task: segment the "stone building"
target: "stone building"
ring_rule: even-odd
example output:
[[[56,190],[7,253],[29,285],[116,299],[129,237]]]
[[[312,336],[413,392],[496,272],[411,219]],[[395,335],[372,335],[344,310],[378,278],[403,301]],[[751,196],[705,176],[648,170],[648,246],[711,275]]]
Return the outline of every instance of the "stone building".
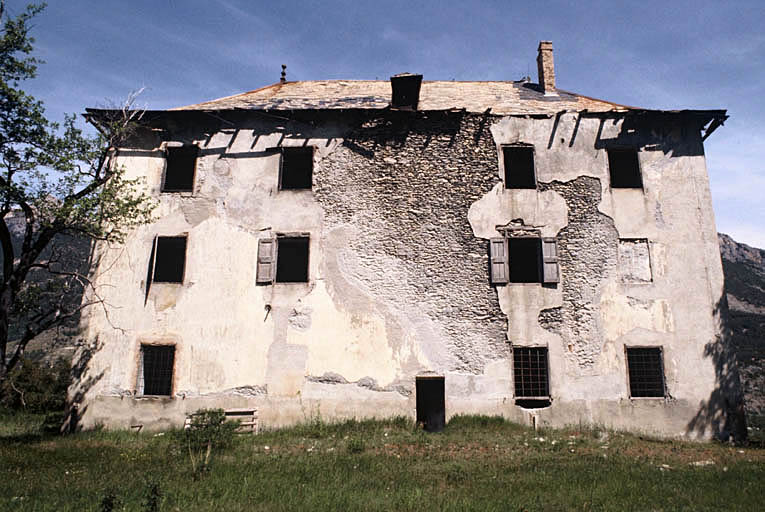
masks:
[[[72,390],[82,426],[163,428],[182,423],[189,413],[208,407],[255,412],[261,426],[272,427],[320,418],[409,416],[436,430],[453,414],[488,414],[536,425],[597,424],[670,436],[707,437],[726,429],[726,412],[735,401],[736,377],[726,361],[722,334],[723,280],[702,141],[727,118],[724,110],[658,111],[625,106],[556,89],[551,42],[539,43],[539,81],[474,82],[424,81],[420,75],[400,74],[387,81],[286,81],[235,96],[175,109],[145,112],[143,129],[119,154],[130,175],[141,177],[158,202],[156,223],[136,229],[123,246],[98,247],[94,277],[109,309],[92,309],[84,325],[90,344],[81,351],[79,384]],[[91,108],[87,117],[96,125],[111,113]]]

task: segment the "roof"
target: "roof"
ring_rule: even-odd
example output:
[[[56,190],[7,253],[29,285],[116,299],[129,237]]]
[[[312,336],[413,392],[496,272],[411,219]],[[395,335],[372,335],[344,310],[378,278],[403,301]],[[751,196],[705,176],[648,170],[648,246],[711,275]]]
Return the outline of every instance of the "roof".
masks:
[[[642,116],[672,116],[693,117],[703,130],[705,139],[728,118],[726,110],[660,110],[632,107],[556,89],[556,95],[544,95],[539,85],[525,81],[422,81],[417,111],[445,111],[456,110],[474,113],[490,113],[496,115],[521,116],[530,115],[550,117],[566,112],[578,112],[585,115],[621,115],[632,114]],[[164,119],[170,114],[191,115],[198,113],[263,111],[364,110],[381,110],[390,108],[392,96],[391,82],[376,80],[322,80],[318,81],[294,81],[280,82],[255,90],[202,103],[165,110],[142,110],[143,119]],[[108,117],[122,112],[109,109],[86,108],[86,117],[97,126],[101,117]]]
[[[599,112],[633,110],[631,107],[572,93],[558,89],[555,96],[543,94],[538,85],[523,81],[423,81],[417,110],[426,111],[458,109],[470,112],[487,112],[502,115],[535,114],[555,114],[563,110],[574,111],[585,110]],[[295,81],[279,83],[251,91],[202,103],[171,109],[172,111],[262,110],[385,109],[391,104],[391,81],[351,80],[322,80],[318,81]]]

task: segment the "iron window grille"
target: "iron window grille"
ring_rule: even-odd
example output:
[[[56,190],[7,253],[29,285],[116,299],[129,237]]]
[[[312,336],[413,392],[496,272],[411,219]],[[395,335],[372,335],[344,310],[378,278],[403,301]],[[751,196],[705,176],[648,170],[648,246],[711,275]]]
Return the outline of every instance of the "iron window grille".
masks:
[[[533,399],[545,399],[549,398],[548,348],[544,347],[513,347],[513,361],[515,392],[516,398]]]
[[[171,345],[156,346],[154,345],[142,345],[142,373],[141,377],[142,391],[142,395],[150,395],[169,396],[172,392],[172,387],[175,347]]]
[[[635,398],[650,397],[663,397],[666,395],[662,356],[662,348],[626,348],[628,367],[628,371],[630,391],[630,396]]]

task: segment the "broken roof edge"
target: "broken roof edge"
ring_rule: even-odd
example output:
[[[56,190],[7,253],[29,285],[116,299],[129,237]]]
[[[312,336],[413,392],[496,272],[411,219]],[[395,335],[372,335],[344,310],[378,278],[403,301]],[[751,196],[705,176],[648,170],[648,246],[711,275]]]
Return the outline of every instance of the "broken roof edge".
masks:
[[[573,109],[562,109],[556,112],[525,112],[505,113],[493,112],[491,108],[481,111],[471,111],[465,108],[426,109],[414,111],[416,113],[451,112],[464,112],[472,114],[486,114],[498,117],[542,117],[549,118],[568,113],[576,113],[594,117],[605,115],[638,115],[651,114],[674,115],[689,115],[699,117],[707,117],[709,121],[715,118],[724,118],[723,121],[729,118],[726,109],[687,109],[673,110],[651,109],[624,106],[615,104],[618,108],[607,110]],[[180,110],[176,109],[162,109],[154,110],[148,109],[128,111],[129,112],[141,112],[152,116],[169,115],[188,116],[196,114],[231,113],[278,113],[301,112],[319,113],[348,112],[400,112],[387,106],[380,108],[360,108],[356,107],[334,108],[273,108],[257,109],[241,108]],[[104,115],[121,113],[126,111],[118,109],[86,108],[83,116],[87,118]]]
[[[730,117],[727,113],[727,109],[689,109],[673,110],[643,109],[630,107],[605,111],[599,110],[595,111],[586,109],[574,110],[563,109],[553,113],[547,112],[495,113],[488,109],[482,112],[470,112],[463,108],[420,110],[413,112],[422,114],[435,113],[464,112],[474,114],[490,115],[496,117],[533,118],[551,118],[560,116],[567,113],[577,114],[588,117],[601,117],[612,116],[623,117],[636,115],[641,116],[646,115],[679,117],[683,116],[696,118],[699,123],[699,129],[703,132],[702,143]],[[140,110],[144,119],[151,117],[158,119],[169,116],[186,117],[206,115],[223,122],[232,123],[219,115],[225,113],[250,114],[257,114],[289,121],[288,117],[279,116],[293,112],[314,113],[324,113],[351,112],[360,114],[374,112],[380,113],[401,111],[389,107],[373,109],[366,108],[324,109],[245,109],[239,108],[199,110]],[[110,117],[117,115],[125,115],[121,109],[108,109],[86,108],[85,119],[100,131],[101,127],[97,118]]]

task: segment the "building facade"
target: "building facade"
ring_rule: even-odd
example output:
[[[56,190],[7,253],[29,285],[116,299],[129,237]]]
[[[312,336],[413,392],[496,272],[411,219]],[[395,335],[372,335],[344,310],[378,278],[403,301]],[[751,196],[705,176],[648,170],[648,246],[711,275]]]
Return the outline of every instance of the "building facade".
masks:
[[[736,378],[725,357],[723,279],[702,140],[726,119],[725,111],[660,111],[632,108],[556,89],[551,44],[539,44],[539,82],[425,82],[420,75],[396,75],[389,81],[286,81],[236,96],[172,110],[145,112],[143,128],[119,154],[131,177],[141,177],[158,202],[156,222],[136,229],[123,246],[98,246],[94,279],[109,308],[91,310],[84,322],[87,344],[80,352],[80,379],[71,391],[82,426],[162,428],[177,425],[198,408],[254,410],[262,427],[274,427],[314,419],[410,416],[436,431],[453,414],[491,414],[534,425],[596,424],[663,435],[706,438],[728,428],[726,413],[736,401]],[[90,109],[87,116],[96,124],[110,112]]]

